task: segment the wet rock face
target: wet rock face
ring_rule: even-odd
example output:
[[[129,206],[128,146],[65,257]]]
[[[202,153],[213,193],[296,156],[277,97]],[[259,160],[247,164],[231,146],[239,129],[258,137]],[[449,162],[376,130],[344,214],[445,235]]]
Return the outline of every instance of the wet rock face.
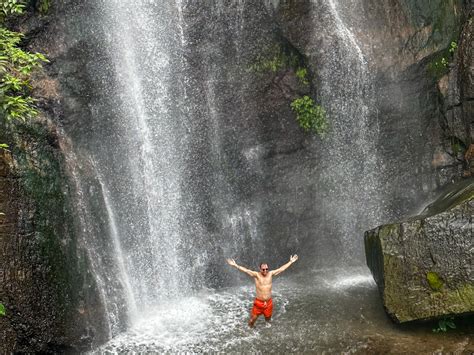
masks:
[[[0,180],[1,195],[8,197],[1,202],[1,211],[5,213],[0,222],[0,299],[6,308],[6,317],[0,317],[1,337],[1,350],[5,352],[16,351],[50,351],[56,348],[60,348],[59,344],[62,342],[59,328],[55,318],[60,319],[64,310],[58,304],[58,295],[50,283],[49,276],[50,267],[38,247],[41,243],[38,234],[34,230],[36,209],[34,203],[24,195],[19,176],[12,172],[14,161],[11,155],[3,153],[0,158],[1,175]]]
[[[458,47],[451,66],[451,70],[438,81],[438,86],[441,97],[441,112],[440,125],[442,129],[440,152],[442,149],[449,159],[436,167],[441,181],[445,181],[457,175],[465,177],[474,176],[474,67],[473,44],[474,32],[473,9],[465,15],[468,19],[464,24],[457,43]]]
[[[6,307],[6,317],[0,317],[0,353],[23,352],[29,353],[44,352],[57,353],[87,350],[95,344],[104,342],[106,330],[103,305],[98,296],[94,277],[91,273],[85,250],[79,244],[77,237],[79,233],[71,201],[73,192],[69,184],[57,126],[65,116],[61,102],[62,94],[54,71],[47,67],[45,72],[37,73],[32,83],[34,96],[42,112],[39,119],[12,127],[1,125],[0,142],[10,144],[10,152],[0,151],[0,212],[5,214],[0,216],[0,301]],[[30,50],[45,53],[53,63],[65,51],[64,19],[61,15],[63,7],[53,6],[46,17],[25,16],[18,24],[19,30],[27,33],[26,42]],[[74,8],[73,3],[63,4]]]
[[[379,287],[387,313],[399,323],[474,312],[474,181],[471,180],[460,195],[453,194],[461,203],[446,211],[426,217],[418,217],[405,222],[385,225],[365,233],[365,243],[367,263]],[[436,204],[450,206],[444,198],[431,205],[431,210],[436,210]]]
[[[0,216],[0,300],[6,307],[6,316],[0,318],[0,352],[58,352],[88,349],[95,342],[102,342],[101,333],[104,326],[100,316],[103,312],[101,303],[98,299],[93,277],[87,269],[87,261],[77,245],[76,232],[68,199],[68,191],[56,138],[51,132],[47,132],[40,123],[17,128],[15,132],[4,129],[0,138],[13,146],[11,153],[3,151],[0,156],[0,211],[5,214]]]
[[[351,32],[362,50],[374,79],[377,112],[371,119],[372,124],[379,127],[377,149],[383,162],[382,184],[385,197],[390,200],[385,207],[394,215],[400,218],[416,212],[420,201],[424,200],[436,189],[463,175],[467,165],[464,156],[472,139],[469,134],[470,127],[469,109],[471,105],[469,99],[463,99],[463,105],[458,94],[456,102],[443,99],[456,93],[472,91],[472,65],[466,64],[472,62],[472,25],[468,22],[470,8],[461,1],[392,1],[354,0],[346,10],[340,4],[338,9],[341,20]],[[326,44],[338,41],[330,38],[335,34],[326,32],[330,24],[325,25],[325,18],[322,12],[326,4],[320,1],[280,1],[275,13],[275,17],[284,35],[303,53],[308,57],[316,74],[324,64],[324,57],[321,52],[335,48]],[[431,71],[431,65],[444,56],[449,63],[443,70],[446,75],[444,94],[435,86],[439,78]],[[452,41],[457,42],[459,50],[453,55],[446,52]],[[311,12],[321,13],[312,19]],[[461,33],[461,23],[465,24]]]

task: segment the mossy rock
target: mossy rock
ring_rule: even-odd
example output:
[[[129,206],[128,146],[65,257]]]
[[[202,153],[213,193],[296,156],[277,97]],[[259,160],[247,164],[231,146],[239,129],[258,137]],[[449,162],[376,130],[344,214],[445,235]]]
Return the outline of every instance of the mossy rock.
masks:
[[[440,319],[447,316],[474,313],[474,248],[472,248],[472,227],[474,220],[474,179],[469,179],[449,188],[419,216],[403,222],[381,226],[365,233],[365,243],[367,263],[380,290],[386,311],[395,321],[400,323],[417,320]]]

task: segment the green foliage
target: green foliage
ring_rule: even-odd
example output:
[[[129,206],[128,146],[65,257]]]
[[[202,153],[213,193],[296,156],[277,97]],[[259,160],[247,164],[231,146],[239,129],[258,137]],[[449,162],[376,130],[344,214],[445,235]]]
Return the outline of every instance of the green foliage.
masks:
[[[1,303],[0,304],[0,316],[5,316],[6,313],[4,305]]]
[[[296,67],[299,61],[298,57],[292,52],[288,53],[289,52],[283,50],[280,46],[272,46],[257,56],[257,57],[250,66],[250,70],[258,73],[269,72],[276,72],[282,69],[292,67]]]
[[[308,72],[306,68],[304,67],[299,67],[296,71],[295,73],[301,84],[305,85],[309,85],[308,74]]]
[[[26,7],[26,0],[0,0],[0,118],[8,122],[18,120],[23,121],[36,116],[38,112],[34,105],[35,101],[30,95],[31,86],[29,81],[32,71],[41,67],[43,62],[48,62],[44,55],[37,53],[31,53],[24,50],[20,47],[23,34],[8,30],[5,26],[5,22],[8,17],[23,14]],[[50,4],[50,0],[40,0],[39,7],[40,12],[48,9]],[[6,150],[9,146],[1,142],[0,149]]]
[[[440,291],[443,286],[443,282],[439,275],[435,272],[431,272],[431,271],[426,274],[426,278],[431,289],[435,291]]]
[[[21,0],[0,0],[0,20],[3,22],[6,17],[15,15],[19,15],[23,13],[26,7],[25,1]]]
[[[442,53],[435,57],[435,59],[428,64],[428,70],[432,76],[433,76],[437,79],[441,78],[444,75],[449,71],[449,64],[453,58],[458,46],[456,42],[452,41],[448,49],[443,51]]]
[[[438,56],[437,59],[436,59],[429,63],[428,68],[429,73],[436,79],[438,79],[445,75],[449,70],[449,63],[447,59],[443,56]]]
[[[432,329],[432,331],[437,333],[440,332],[447,332],[448,329],[456,329],[456,326],[454,322],[454,318],[452,317],[446,317],[448,318],[444,318],[438,321],[438,325],[437,327]]]
[[[251,70],[257,73],[272,72],[274,73],[280,70],[285,69],[292,68],[301,84],[306,85],[310,85],[308,74],[308,70],[305,66],[304,61],[294,52],[296,51],[276,45],[269,48],[257,56],[257,57],[250,66],[250,70]]]
[[[267,48],[263,53],[258,55],[249,68],[254,72],[258,73],[271,72],[275,73],[280,70],[292,68],[299,82],[305,86],[310,85],[309,74],[307,67],[305,66],[304,59],[300,57],[294,49],[284,46],[277,45]],[[326,118],[326,113],[323,107],[315,104],[314,100],[310,97],[305,95],[292,101],[290,106],[296,114],[296,118],[300,126],[307,132],[312,131],[324,138],[329,129],[329,125]]]
[[[448,50],[451,55],[453,56],[458,47],[456,42],[454,41],[453,40],[450,44],[449,50]]]
[[[23,34],[11,31],[0,26],[0,115],[4,117],[7,121],[16,120],[24,121],[30,118],[35,117],[38,113],[34,105],[35,101],[30,95],[31,86],[29,81],[32,71],[41,67],[43,62],[48,62],[44,55],[37,53],[31,53],[24,50],[19,47]]]
[[[323,107],[315,104],[314,100],[310,97],[306,95],[301,98],[295,99],[290,105],[293,111],[296,113],[297,117],[296,118],[300,126],[307,132],[312,131],[316,133],[322,137],[324,137],[328,131],[329,127],[326,117],[326,113]]]

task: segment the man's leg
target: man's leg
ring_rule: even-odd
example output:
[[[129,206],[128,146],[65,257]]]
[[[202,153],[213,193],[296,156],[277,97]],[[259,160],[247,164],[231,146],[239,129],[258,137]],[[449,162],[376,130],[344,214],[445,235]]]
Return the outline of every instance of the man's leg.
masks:
[[[259,315],[251,314],[251,317],[248,323],[250,327],[254,327],[254,325]]]
[[[266,322],[270,322],[271,320],[273,309],[273,304],[272,299],[270,299],[267,306],[264,310],[263,312],[265,319]]]

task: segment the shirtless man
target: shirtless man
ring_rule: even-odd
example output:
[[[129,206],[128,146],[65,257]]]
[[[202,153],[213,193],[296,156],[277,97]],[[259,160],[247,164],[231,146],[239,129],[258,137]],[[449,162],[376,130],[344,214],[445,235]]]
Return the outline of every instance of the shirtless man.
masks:
[[[251,314],[251,317],[248,323],[250,327],[253,327],[258,317],[262,314],[264,315],[266,321],[271,321],[273,306],[271,295],[272,287],[272,277],[277,275],[284,271],[292,264],[298,260],[298,255],[294,255],[290,257],[290,261],[279,268],[278,269],[269,271],[266,263],[260,264],[260,272],[250,270],[237,264],[234,259],[227,259],[227,263],[232,266],[252,277],[255,279],[256,291],[256,297]]]

